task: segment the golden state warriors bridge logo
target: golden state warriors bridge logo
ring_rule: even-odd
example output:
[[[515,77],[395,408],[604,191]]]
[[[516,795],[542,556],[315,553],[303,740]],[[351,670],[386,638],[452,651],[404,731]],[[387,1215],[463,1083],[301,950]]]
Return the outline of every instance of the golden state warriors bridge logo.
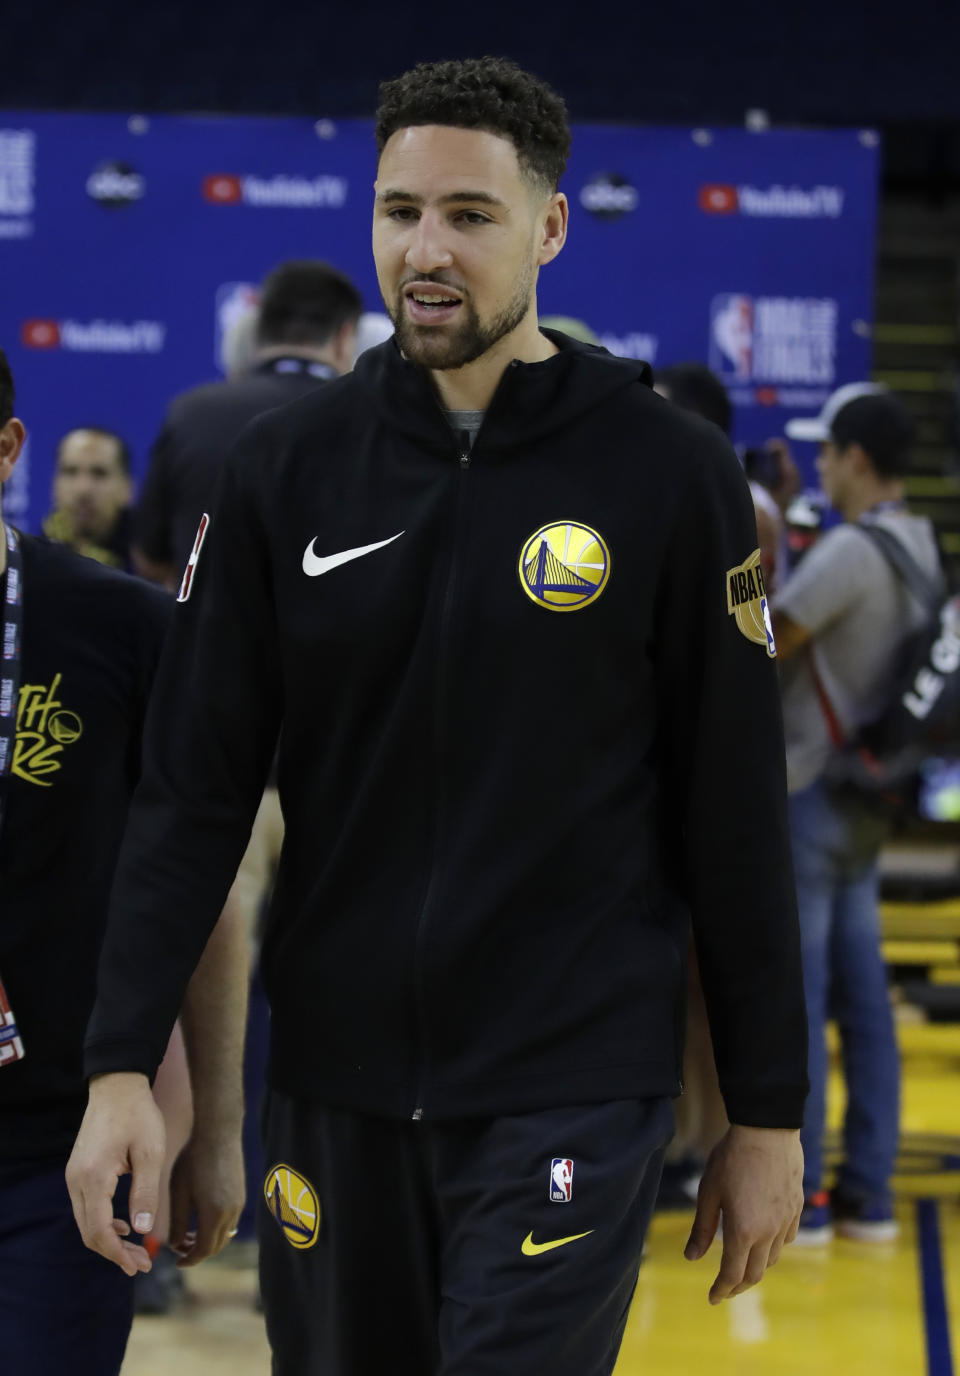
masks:
[[[307,1179],[285,1164],[278,1164],[269,1171],[264,1184],[264,1196],[268,1208],[282,1230],[288,1242],[297,1250],[306,1250],[316,1243],[320,1232],[321,1211],[317,1194]]]
[[[611,562],[610,553],[602,537],[590,527],[576,522],[556,522],[542,527],[525,542],[520,555],[519,570],[521,585],[528,596],[539,605],[554,611],[566,612],[588,606],[600,596],[609,578]]]

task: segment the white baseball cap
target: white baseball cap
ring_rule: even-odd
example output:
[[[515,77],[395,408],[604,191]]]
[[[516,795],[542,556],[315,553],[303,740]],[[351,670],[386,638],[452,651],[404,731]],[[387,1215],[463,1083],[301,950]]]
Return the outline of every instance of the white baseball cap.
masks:
[[[834,391],[827,399],[819,415],[814,417],[795,418],[786,422],[785,433],[791,439],[804,441],[823,442],[830,438],[833,421],[840,410],[849,403],[863,396],[886,393],[887,389],[883,384],[864,382],[857,382],[845,385]]]

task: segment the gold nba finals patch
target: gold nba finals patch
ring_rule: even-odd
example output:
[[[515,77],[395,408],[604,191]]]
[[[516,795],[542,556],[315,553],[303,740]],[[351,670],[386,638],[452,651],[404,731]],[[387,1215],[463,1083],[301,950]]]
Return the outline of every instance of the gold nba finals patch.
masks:
[[[776,657],[776,649],[762,570],[760,566],[760,550],[756,549],[744,563],[729,570],[726,575],[728,613],[734,616],[739,630],[751,642],[764,646],[769,657]]]
[[[584,608],[597,600],[609,580],[611,562],[609,549],[599,533],[582,523],[567,521],[544,525],[524,543],[519,560],[519,578],[524,591],[536,604],[553,611],[567,612]]]
[[[286,1164],[278,1164],[267,1173],[264,1186],[264,1195],[268,1208],[290,1244],[297,1250],[306,1250],[315,1244],[319,1235],[321,1220],[321,1210],[317,1194],[308,1180]]]

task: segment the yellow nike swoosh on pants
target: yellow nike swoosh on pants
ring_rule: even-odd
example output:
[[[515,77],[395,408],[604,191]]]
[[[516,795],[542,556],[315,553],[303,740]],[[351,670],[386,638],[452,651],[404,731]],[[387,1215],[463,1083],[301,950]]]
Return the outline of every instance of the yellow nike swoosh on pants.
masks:
[[[521,1249],[525,1256],[535,1256],[541,1253],[552,1250],[589,1235],[595,1230],[589,1230],[586,1232],[541,1243],[534,1243],[531,1231],[523,1241]]]

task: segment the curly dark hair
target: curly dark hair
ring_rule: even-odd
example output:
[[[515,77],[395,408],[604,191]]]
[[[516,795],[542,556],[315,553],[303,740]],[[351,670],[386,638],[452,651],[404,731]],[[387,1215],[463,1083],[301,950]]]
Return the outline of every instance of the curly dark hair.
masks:
[[[413,126],[432,124],[481,130],[509,138],[515,146],[522,173],[554,192],[565,167],[570,148],[570,133],[565,102],[549,85],[507,59],[488,57],[420,64],[397,78],[381,83],[376,123],[377,154],[381,154],[388,140],[398,130]]]

